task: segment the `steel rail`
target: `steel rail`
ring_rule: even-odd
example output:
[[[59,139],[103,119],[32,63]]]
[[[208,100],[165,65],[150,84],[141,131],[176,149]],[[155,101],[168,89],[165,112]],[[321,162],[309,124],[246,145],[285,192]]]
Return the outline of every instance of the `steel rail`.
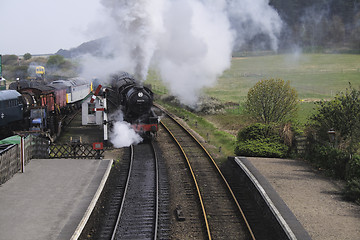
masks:
[[[130,180],[131,173],[133,164],[134,152],[133,145],[130,146],[131,150],[130,159],[130,164],[129,171],[126,183],[122,200],[121,205],[118,216],[116,223],[114,227],[113,233],[111,239],[112,240],[114,240],[116,236],[117,229],[119,224],[123,209],[125,201],[126,195],[128,188]]]
[[[151,147],[154,158],[155,170],[154,184],[155,184],[154,206],[155,204],[154,211],[154,220],[153,237],[151,237],[155,240],[157,239],[158,232],[159,210],[159,171],[158,160],[156,152],[153,144],[152,141],[150,145]],[[116,239],[117,231],[117,229],[122,226],[119,226],[124,209],[125,203],[126,200],[129,187],[129,184],[131,177],[134,159],[134,147],[135,146],[131,145],[131,157],[129,170],[125,188],[122,200],[121,205],[116,223],[111,240]]]
[[[186,153],[177,139],[167,126],[161,121],[161,125],[165,128],[172,137],[177,144],[183,155],[186,160],[188,166],[192,176],[197,192],[201,207],[203,214],[205,224],[208,237],[209,240],[211,240],[212,239],[209,225],[207,218],[207,216],[204,204],[200,190],[196,177],[192,168],[189,160]]]
[[[153,150],[155,161],[155,168],[156,174],[155,178],[156,190],[155,210],[155,219],[154,234],[154,238],[152,239],[156,240],[157,239],[158,223],[159,215],[158,217],[159,209],[159,173],[158,158],[155,149],[153,145],[153,142],[151,142],[151,145]]]
[[[166,110],[161,107],[157,105],[155,106],[159,108],[166,114],[178,125],[190,135],[193,139],[202,149],[208,157],[209,159],[212,163],[215,168],[216,168],[217,172],[221,177],[233,199],[245,223],[251,237],[254,240],[256,239],[249,223],[248,222],[246,217],[230,186],[226,179],[219,168],[215,161],[212,157],[211,155],[199,141],[191,132],[187,129],[177,120],[176,120],[174,116]],[[161,120],[161,124],[167,129],[162,121]]]

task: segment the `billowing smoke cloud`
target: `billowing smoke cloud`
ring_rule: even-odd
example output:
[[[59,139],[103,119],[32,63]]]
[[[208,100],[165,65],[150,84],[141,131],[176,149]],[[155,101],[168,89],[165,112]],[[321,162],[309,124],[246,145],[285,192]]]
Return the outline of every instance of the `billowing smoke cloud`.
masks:
[[[206,2],[190,0],[177,0],[170,3],[163,17],[165,33],[164,31],[159,40],[159,47],[154,56],[154,64],[172,94],[178,97],[184,104],[191,105],[197,101],[201,89],[205,87],[211,86],[215,83],[218,76],[225,70],[230,67],[234,35],[235,34],[230,28],[230,23],[227,17],[225,1],[208,1]]]
[[[120,71],[126,71],[135,75],[137,79],[142,81],[146,79],[149,67],[156,69],[171,93],[178,97],[184,104],[191,105],[196,103],[202,88],[212,86],[223,71],[230,67],[233,48],[238,48],[258,34],[262,34],[273,49],[277,50],[277,41],[281,28],[281,20],[275,10],[269,6],[268,0],[131,0],[101,0],[105,10],[105,24],[93,31],[103,36],[107,36],[106,44],[104,44],[102,58],[93,58],[87,57],[84,70],[89,77],[96,76],[101,79],[106,79],[105,75]]]
[[[263,35],[264,39],[262,44],[269,45],[273,50],[277,50],[278,46],[278,39],[281,33],[283,23],[279,15],[276,10],[269,5],[269,0],[233,0],[229,1],[228,8],[229,18],[231,22],[233,30],[234,28],[237,34],[236,39],[236,43],[234,47],[237,49],[241,48],[246,42],[251,41],[254,37],[258,35]]]
[[[109,136],[110,137],[110,141],[113,145],[116,148],[120,148],[129,146],[133,144],[137,144],[139,143],[143,140],[140,135],[136,133],[129,123],[123,121],[123,115],[121,111],[120,110],[112,114],[109,118],[112,122],[113,120],[113,126]]]

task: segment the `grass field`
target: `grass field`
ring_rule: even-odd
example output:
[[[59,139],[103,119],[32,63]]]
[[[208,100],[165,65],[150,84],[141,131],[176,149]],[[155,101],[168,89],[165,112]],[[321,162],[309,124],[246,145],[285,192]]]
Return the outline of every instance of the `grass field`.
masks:
[[[244,115],[242,104],[246,97],[248,90],[257,82],[262,79],[279,78],[290,81],[291,86],[295,88],[301,101],[299,108],[298,121],[302,126],[308,121],[308,117],[314,112],[314,102],[323,99],[330,99],[335,96],[338,92],[346,90],[350,81],[354,88],[359,89],[360,85],[360,55],[336,54],[304,54],[299,56],[291,55],[277,55],[237,58],[233,58],[231,68],[226,71],[219,77],[218,82],[214,87],[210,88],[204,89],[204,93],[220,100],[225,103],[227,102],[240,103],[239,109],[228,109],[226,114],[196,116],[194,114],[182,112],[181,115],[185,115],[188,120],[188,124],[193,127],[195,122],[199,123],[199,128],[205,131],[200,133],[204,138],[208,136],[212,138],[212,144],[218,147],[222,146],[223,152],[223,159],[228,156],[233,154],[234,144],[234,137],[239,130],[252,122]],[[148,83],[151,84],[155,93],[162,94],[167,93],[166,89],[156,75],[150,72]],[[199,117],[210,123],[212,127],[207,124],[201,124]],[[217,130],[226,133],[219,138],[219,134],[215,134]]]
[[[207,94],[217,98],[224,102],[242,102],[245,98],[249,89],[257,82],[262,79],[279,78],[290,81],[292,87],[294,87],[298,92],[300,99],[313,100],[325,99],[333,97],[337,92],[345,90],[348,86],[348,82],[351,82],[354,87],[360,86],[360,55],[342,54],[303,54],[298,56],[292,55],[277,55],[237,58],[233,58],[231,68],[225,71],[219,78],[217,83],[214,87],[203,90]],[[160,81],[157,81],[154,73],[150,73],[149,83],[153,84],[155,88],[164,89]]]
[[[303,54],[297,55],[276,55],[238,58],[233,58],[231,68],[227,70],[220,76],[216,85],[211,88],[204,89],[205,93],[224,102],[244,103],[248,90],[257,82],[262,79],[279,78],[290,82],[291,86],[295,88],[301,101],[299,112],[299,122],[303,124],[307,122],[308,116],[312,113],[314,105],[312,102],[323,99],[332,99],[338,92],[346,90],[350,81],[354,88],[360,88],[360,55],[342,54]],[[154,73],[151,73],[149,82],[160,92],[167,92],[159,80],[155,80]],[[239,111],[235,111],[231,114],[242,114],[241,107]]]
[[[291,84],[298,92],[300,99],[313,100],[324,99],[333,97],[337,92],[345,90],[349,81],[356,87],[360,85],[360,55],[334,54],[304,54],[299,56],[291,55],[275,55],[259,57],[237,58],[233,58],[231,68],[225,72],[219,79],[218,84],[212,88],[206,89],[206,93],[223,101],[242,102],[246,96],[249,89],[257,82],[262,79],[276,78],[280,78],[286,81],[289,80]]]

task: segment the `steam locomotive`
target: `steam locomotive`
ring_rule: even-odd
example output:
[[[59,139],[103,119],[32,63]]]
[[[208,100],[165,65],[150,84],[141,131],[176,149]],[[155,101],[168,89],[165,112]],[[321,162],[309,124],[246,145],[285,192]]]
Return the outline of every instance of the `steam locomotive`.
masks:
[[[136,81],[136,79],[129,74],[124,72],[125,73],[116,74],[111,77],[111,86],[105,90],[108,108],[108,112],[112,113],[120,109],[124,116],[123,120],[131,124],[134,130],[139,133],[142,137],[149,138],[153,137],[158,130],[158,116],[154,112],[152,108],[153,104],[153,92],[147,87],[143,86]]]
[[[92,90],[92,84],[78,78],[54,81],[50,83],[46,83],[42,81],[35,81],[21,80],[14,82],[9,85],[9,90],[0,91],[0,126],[1,130],[27,130],[41,132],[48,132],[52,136],[58,134],[61,128],[62,120],[66,114],[80,107],[80,103]]]

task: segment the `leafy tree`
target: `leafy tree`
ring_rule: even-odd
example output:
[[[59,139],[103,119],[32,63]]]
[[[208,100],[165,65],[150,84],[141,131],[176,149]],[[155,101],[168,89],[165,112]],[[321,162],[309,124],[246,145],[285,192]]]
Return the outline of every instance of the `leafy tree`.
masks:
[[[290,87],[290,83],[280,79],[272,79],[266,80],[267,79],[257,82],[255,86],[250,89],[247,95],[247,99],[245,103],[245,110],[257,120],[266,124],[275,123],[282,123],[290,121],[294,118],[297,112],[298,106],[298,98],[296,90]]]
[[[14,70],[13,70],[15,74],[14,78],[16,78],[25,79],[28,75],[28,66],[15,66]]]
[[[16,55],[3,55],[2,57],[2,61],[3,65],[16,65],[16,64],[18,61],[18,56]]]
[[[360,135],[360,91],[352,88],[351,84],[349,82],[349,89],[347,89],[345,93],[339,93],[332,101],[321,101],[317,103],[317,113],[311,117],[311,127],[313,128],[318,139],[326,142],[328,138],[328,131],[331,129],[335,131],[336,135],[336,139],[338,147],[348,151],[350,154],[354,153],[359,149]]]
[[[354,17],[354,26],[351,32],[352,47],[356,49],[360,49],[360,10]]]
[[[334,44],[337,45],[341,46],[344,42],[345,36],[345,25],[344,25],[342,20],[339,16],[335,15],[336,16],[333,16],[331,21],[329,25],[328,33],[329,37]]]
[[[29,53],[27,53],[23,55],[24,60],[28,60],[32,58],[32,55]]]
[[[54,67],[61,68],[62,65],[66,63],[66,61],[63,56],[59,55],[53,55],[49,57],[47,62],[47,66],[50,67]]]

